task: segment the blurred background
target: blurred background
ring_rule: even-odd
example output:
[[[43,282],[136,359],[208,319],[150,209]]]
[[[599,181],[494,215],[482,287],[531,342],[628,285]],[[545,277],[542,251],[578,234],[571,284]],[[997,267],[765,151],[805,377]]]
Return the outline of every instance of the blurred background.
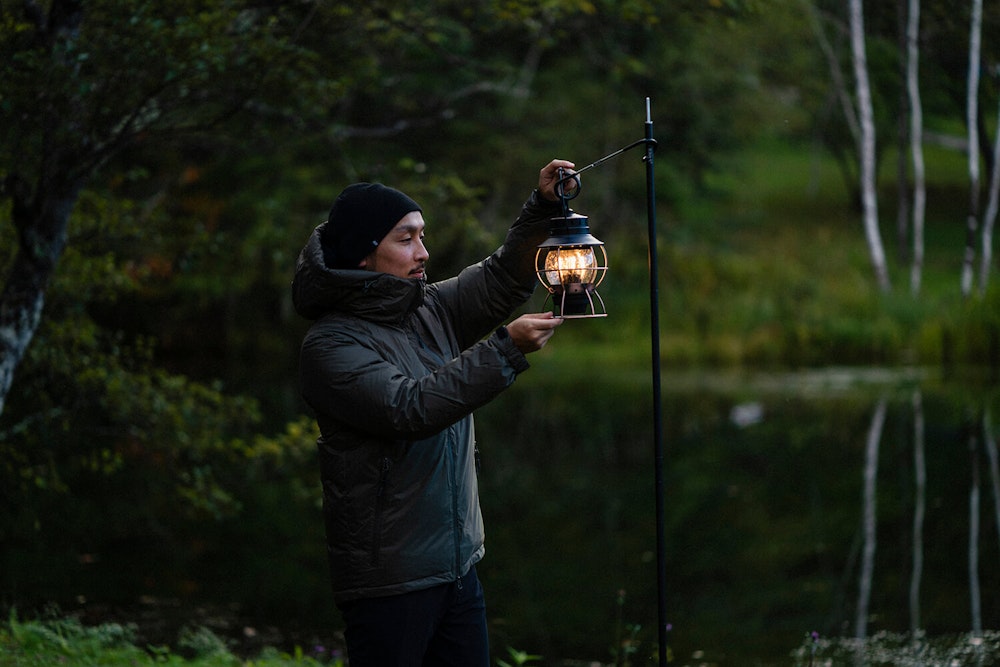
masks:
[[[297,392],[297,347],[309,323],[293,313],[289,288],[298,252],[344,185],[361,180],[385,182],[410,194],[425,208],[431,279],[447,277],[495,249],[550,158],[571,159],[580,167],[643,137],[648,96],[656,147],[661,359],[664,386],[668,612],[674,657],[718,664],[784,664],[808,634],[865,639],[882,631],[946,636],[1000,626],[1000,490],[995,439],[1000,361],[1000,297],[992,259],[1000,50],[1000,7],[939,0],[851,3],[806,0],[317,2],[0,1],[0,281],[0,606],[27,616],[53,606],[91,622],[114,618],[139,623],[145,636],[169,642],[183,624],[206,624],[249,652],[263,644],[339,643],[340,620],[329,596],[314,453],[315,427]],[[633,150],[588,172],[574,205],[608,247],[611,268],[601,290],[609,318],[568,322],[506,395],[477,414],[488,543],[483,565],[494,653],[503,658],[508,646],[543,655],[546,664],[643,664],[656,639],[650,331],[644,165]],[[550,307],[538,292],[525,311]]]

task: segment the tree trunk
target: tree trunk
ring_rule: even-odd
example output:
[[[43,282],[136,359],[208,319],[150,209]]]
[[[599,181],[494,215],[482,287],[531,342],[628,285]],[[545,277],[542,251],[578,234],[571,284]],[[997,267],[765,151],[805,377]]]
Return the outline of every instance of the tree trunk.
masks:
[[[868,73],[865,45],[864,22],[862,0],[850,0],[850,27],[853,62],[856,82],[856,91],[859,123],[861,132],[859,145],[860,183],[862,198],[864,228],[877,283],[882,292],[888,292],[891,288],[879,226],[876,187],[876,144],[874,116]]]
[[[46,197],[44,193],[37,194],[29,201],[27,184],[17,182],[16,178],[8,178],[4,186],[13,200],[12,220],[18,232],[19,247],[0,297],[0,412],[1,416],[17,369],[40,323],[46,288],[65,246],[68,220],[81,186],[73,184],[63,188],[60,195]]]
[[[860,132],[856,113],[849,94],[847,84],[844,79],[839,60],[824,30],[813,0],[803,0],[811,26],[826,60],[838,101],[842,108],[850,132],[856,143],[860,140]]]
[[[907,87],[901,86],[898,97],[897,132],[897,212],[896,235],[897,254],[900,264],[905,264],[909,258],[908,245],[910,222],[909,166],[907,155],[909,144],[911,108]],[[897,0],[897,44],[900,54],[907,54],[907,33],[908,0]],[[907,58],[900,57],[900,79],[906,82],[909,63]]]
[[[917,297],[921,288],[924,253],[924,222],[926,203],[925,169],[923,155],[923,145],[922,104],[919,87],[919,38],[920,0],[909,0],[909,9],[907,27],[906,89],[909,96],[911,157],[913,168],[913,240],[910,281],[912,294]]]
[[[973,0],[968,57],[967,106],[967,120],[968,140],[967,144],[970,190],[969,213],[967,217],[965,250],[962,263],[961,284],[962,295],[967,297],[971,293],[973,278],[973,269],[975,258],[975,246],[978,226],[980,177],[979,171],[978,94],[980,71],[982,8],[982,0]]]
[[[1000,205],[1000,103],[998,103],[996,134],[994,138],[992,167],[988,191],[988,204],[984,215],[981,241],[982,249],[979,283],[980,293],[985,294],[988,284],[992,267],[992,240],[994,227]],[[996,75],[1000,76],[1000,67],[998,67]]]
[[[42,153],[36,182],[32,184],[15,171],[7,173],[0,187],[0,195],[11,199],[11,221],[17,232],[18,248],[0,295],[0,415],[2,415],[15,373],[40,323],[46,289],[65,246],[69,218],[83,184],[80,155],[46,134],[42,141]],[[73,76],[79,72],[80,60],[67,56],[78,39],[83,17],[82,4],[77,0],[54,0],[49,7],[47,18],[43,18],[40,8],[29,2],[24,3],[25,17],[37,28],[36,39],[47,45],[48,54],[56,65]],[[81,115],[75,100],[61,110],[42,103],[38,112],[47,117],[46,128],[64,126],[72,131],[70,136],[83,134],[78,127]]]

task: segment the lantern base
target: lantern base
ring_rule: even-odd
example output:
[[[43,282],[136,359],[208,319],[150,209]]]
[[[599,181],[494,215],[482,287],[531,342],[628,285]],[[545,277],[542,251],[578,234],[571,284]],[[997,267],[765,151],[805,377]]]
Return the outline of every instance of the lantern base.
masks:
[[[560,292],[549,292],[552,297],[556,316],[565,319],[586,318],[607,317],[607,312],[603,301],[596,290],[571,289]]]

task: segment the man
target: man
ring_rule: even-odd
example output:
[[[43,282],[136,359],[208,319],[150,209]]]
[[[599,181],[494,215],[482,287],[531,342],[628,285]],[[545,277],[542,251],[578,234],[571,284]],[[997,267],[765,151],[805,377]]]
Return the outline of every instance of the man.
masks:
[[[498,251],[449,280],[426,284],[425,222],[419,205],[403,193],[379,184],[361,183],[348,186],[334,202],[328,220],[315,229],[297,262],[292,294],[298,313],[314,321],[300,350],[300,381],[304,399],[315,412],[321,435],[318,442],[328,551],[335,601],[344,616],[348,654],[352,667],[489,666],[489,656],[484,597],[474,566],[486,552],[477,481],[478,460],[471,413],[503,392],[529,365],[524,355],[543,348],[562,320],[549,313],[527,314],[501,326],[530,296],[537,282],[534,267],[535,247],[548,236],[550,218],[561,213],[554,187],[561,169],[571,170],[573,163],[556,159],[541,169],[537,185]]]

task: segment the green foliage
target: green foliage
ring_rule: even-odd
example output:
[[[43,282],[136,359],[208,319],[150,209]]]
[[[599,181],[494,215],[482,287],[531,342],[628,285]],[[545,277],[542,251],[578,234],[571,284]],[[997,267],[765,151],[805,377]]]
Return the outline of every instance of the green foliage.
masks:
[[[497,659],[496,663],[498,667],[515,667],[535,665],[539,664],[537,661],[541,660],[542,656],[534,655],[515,649],[512,647],[506,647],[510,662],[502,659]]]
[[[0,664],[30,667],[46,667],[60,663],[69,667],[88,665],[129,665],[154,664],[152,657],[134,644],[134,628],[117,624],[108,624],[95,628],[86,628],[76,620],[65,618],[24,622],[13,616],[0,628]]]
[[[611,655],[614,660],[615,667],[630,667],[655,661],[659,655],[654,643],[653,650],[643,651],[642,624],[625,622],[624,613],[627,592],[623,589],[618,591],[617,600],[617,613],[614,644],[611,648]],[[673,658],[672,652],[668,645],[666,653],[667,661],[671,662]],[[667,632],[672,628],[668,623]]]
[[[51,288],[47,317],[22,367],[0,437],[0,445],[7,454],[5,470],[10,494],[45,488],[66,493],[90,475],[113,477],[134,482],[133,493],[143,488],[166,503],[175,498],[191,511],[220,517],[237,510],[240,502],[223,488],[218,469],[223,461],[233,462],[234,443],[249,437],[260,416],[256,402],[245,397],[225,395],[219,383],[199,383],[154,365],[155,341],[145,336],[128,337],[121,331],[102,326],[93,312],[119,312],[144,286],[161,279],[153,261],[140,265],[121,250],[139,235],[139,224],[130,206],[113,204],[87,196],[81,204],[82,214],[73,232],[80,240],[63,257],[63,270]],[[151,465],[174,472],[169,477],[143,478]]]
[[[949,318],[941,322],[942,354],[950,354],[946,351],[950,346],[946,343],[954,341],[953,355],[946,360],[952,363],[974,365],[981,364],[996,368],[1000,363],[1000,291],[994,287],[982,296],[974,296],[965,301],[953,319]]]
[[[55,155],[70,172],[69,179],[86,178],[106,159],[136,139],[146,141],[160,133],[175,135],[178,131],[202,131],[244,109],[252,99],[262,94],[294,100],[330,90],[309,76],[312,56],[293,43],[292,36],[300,18],[293,9],[267,11],[238,2],[214,3],[210,8],[191,2],[175,3],[136,0],[125,7],[119,2],[90,2],[80,10],[78,25],[71,18],[56,35],[45,31],[43,16],[35,26],[28,11],[8,7],[0,16],[0,55],[12,66],[3,68],[0,84],[3,94],[0,118],[6,126],[20,129],[0,143],[0,163],[5,171],[31,174],[48,167],[40,162]],[[120,67],[126,54],[131,66]]]
[[[272,647],[265,648],[257,657],[246,659],[235,656],[223,640],[206,628],[183,628],[178,639],[176,651],[166,646],[138,647],[135,627],[111,623],[90,627],[73,618],[55,616],[41,620],[25,621],[13,614],[0,628],[0,665],[14,667],[50,667],[55,664],[70,667],[135,667],[159,665],[185,665],[193,667],[343,667],[346,663],[338,654],[327,656],[324,647],[316,647],[317,654],[307,655],[300,646],[291,653],[282,652]]]
[[[253,564],[261,596],[277,607],[292,577],[323,587],[322,562],[276,573],[259,553],[226,551],[248,535],[291,557],[297,544],[319,543],[313,453],[316,431],[297,397],[295,352],[305,325],[291,311],[288,286],[297,253],[340,189],[353,180],[382,180],[410,192],[427,210],[432,277],[446,276],[495,248],[546,160],[559,156],[585,163],[638,138],[644,97],[650,96],[657,137],[663,362],[675,367],[782,367],[839,364],[997,364],[1000,290],[963,302],[957,298],[951,230],[966,199],[962,161],[928,153],[935,215],[929,222],[928,288],[921,298],[875,295],[849,189],[836,182],[837,162],[811,148],[824,141],[836,157],[850,139],[832,106],[827,71],[800,3],[763,0],[627,0],[317,3],[178,2],[86,2],[79,33],[43,39],[21,10],[6,2],[0,13],[0,98],[0,125],[18,129],[0,136],[0,177],[20,172],[43,184],[47,145],[58,171],[91,177],[72,211],[69,241],[47,294],[45,316],[0,419],[0,541],[24,563],[47,556],[67,579],[104,545],[122,541],[183,552],[157,574],[182,580],[185,566],[225,572],[225,556]],[[573,384],[601,380],[628,386],[645,381],[648,328],[642,168],[636,155],[587,174],[579,206],[612,253],[612,269],[603,291],[612,318],[566,325],[535,363],[563,382],[543,397],[526,376],[522,394],[548,407],[518,433],[525,442],[554,436],[556,416],[581,413]],[[946,2],[926,2],[928,121],[933,128],[960,132],[961,50],[967,21]],[[576,441],[607,443],[597,456],[627,456],[642,433],[642,404],[611,391],[583,412],[613,411],[630,425],[569,423],[561,429]],[[883,127],[893,122],[895,5],[870,4],[871,55]],[[0,267],[8,271],[18,244],[7,199],[0,204]],[[641,637],[638,625],[619,628],[623,661]],[[840,4],[824,2],[826,26],[835,37]],[[698,499],[714,501],[694,469],[688,477]],[[224,649],[195,632],[189,651]],[[583,476],[568,475],[568,484],[587,498]],[[994,83],[985,82],[984,101],[995,95]],[[741,522],[765,521],[748,510]]]

